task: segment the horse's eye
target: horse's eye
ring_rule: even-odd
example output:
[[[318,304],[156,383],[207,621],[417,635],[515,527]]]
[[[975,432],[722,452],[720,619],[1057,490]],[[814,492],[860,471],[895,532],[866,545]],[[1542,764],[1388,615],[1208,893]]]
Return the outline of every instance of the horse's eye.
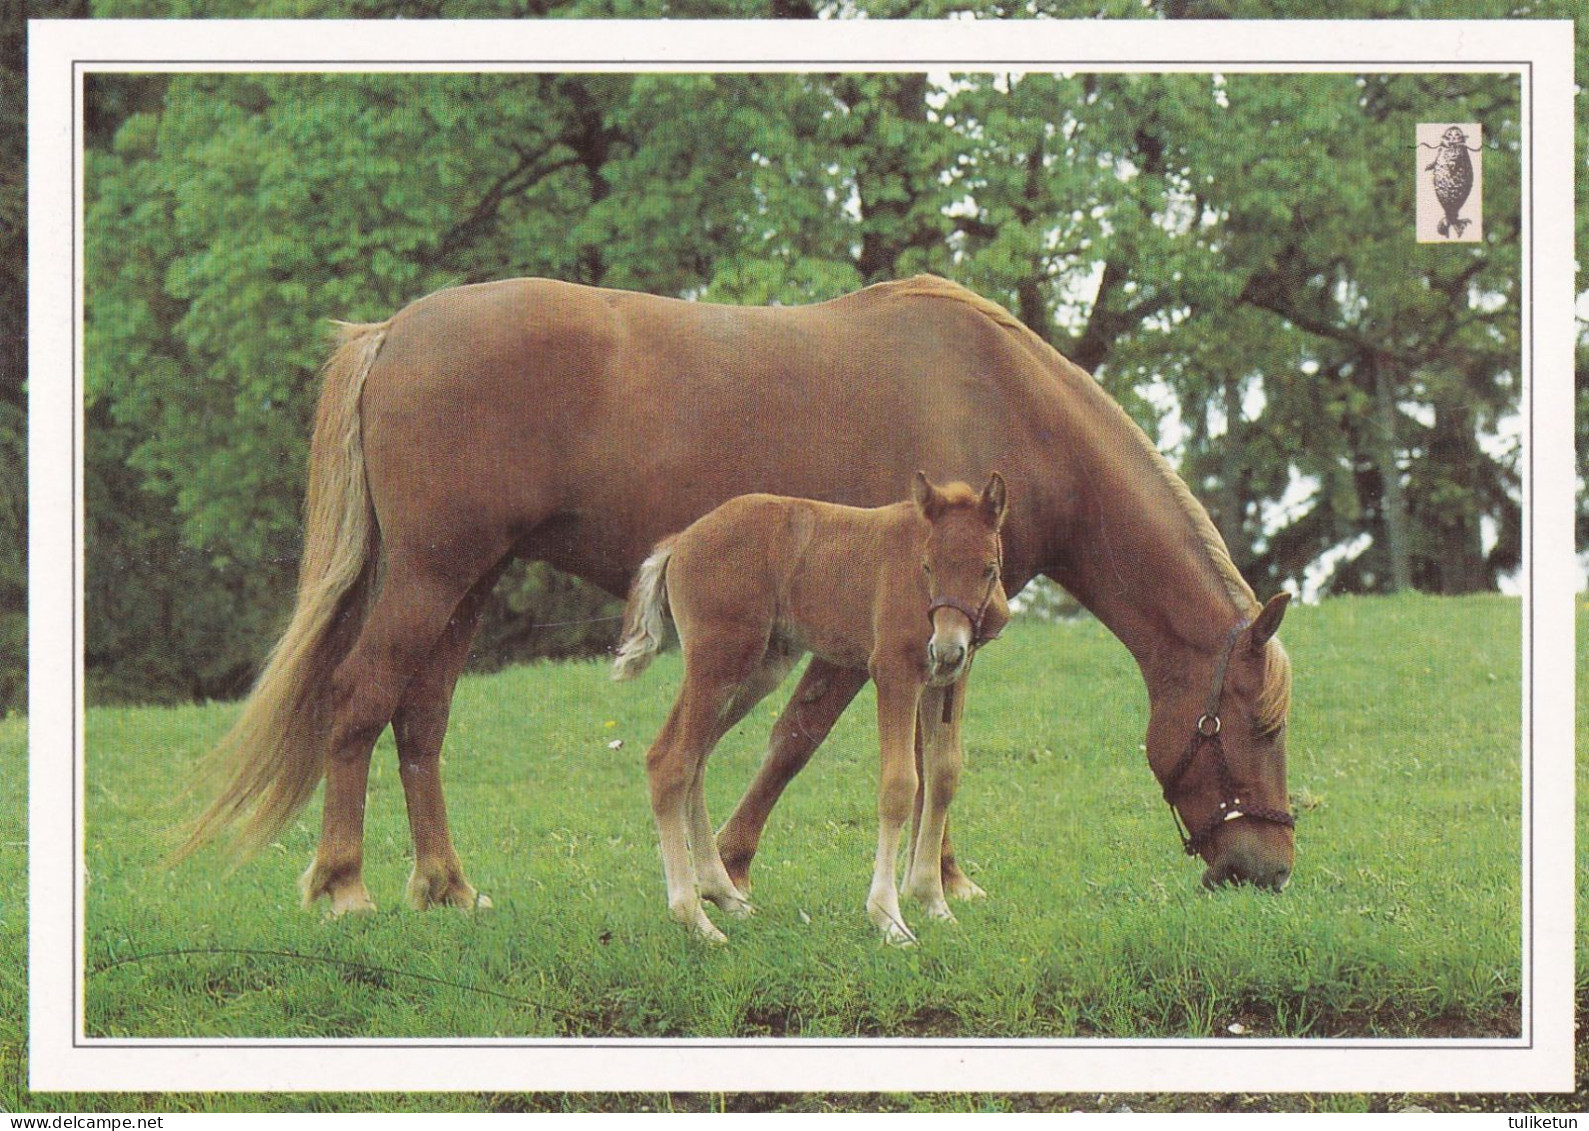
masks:
[[[923,560],[922,565],[922,569],[924,573],[930,576],[932,572],[932,570],[929,562]]]
[[[985,566],[984,573],[984,578],[988,580],[993,579],[997,571],[995,564],[990,563]]]

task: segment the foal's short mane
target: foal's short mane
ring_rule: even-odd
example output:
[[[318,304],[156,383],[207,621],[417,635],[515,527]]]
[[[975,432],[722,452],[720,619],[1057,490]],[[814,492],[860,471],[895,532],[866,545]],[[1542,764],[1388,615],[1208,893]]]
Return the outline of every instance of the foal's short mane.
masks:
[[[966,304],[1020,338],[1029,350],[1048,360],[1058,374],[1071,369],[1100,392],[1093,402],[1102,411],[1115,413],[1117,422],[1139,444],[1142,452],[1204,548],[1208,563],[1242,620],[1252,620],[1259,606],[1256,597],[1231,560],[1227,546],[1205,509],[1140,426],[1110,397],[1103,395],[1093,379],[1002,306],[948,280],[933,275],[919,275],[899,283],[899,294],[914,294],[955,300]],[[1283,723],[1289,707],[1291,682],[1289,658],[1276,639],[1268,643],[1265,681],[1258,698],[1256,724],[1261,733],[1273,732]]]

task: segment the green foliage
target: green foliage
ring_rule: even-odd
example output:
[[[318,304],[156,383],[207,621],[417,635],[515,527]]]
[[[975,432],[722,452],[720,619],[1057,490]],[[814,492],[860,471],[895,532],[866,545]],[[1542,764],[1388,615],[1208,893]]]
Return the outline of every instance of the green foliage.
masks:
[[[224,631],[199,633],[197,615],[146,631],[112,601],[91,601],[89,623],[100,692],[154,698],[228,693],[268,645],[292,591],[305,456],[326,319],[381,319],[420,294],[454,283],[529,274],[733,303],[804,302],[923,269],[947,274],[1000,301],[1098,377],[1151,432],[1159,429],[1254,585],[1263,590],[1326,573],[1325,556],[1367,534],[1370,548],[1323,582],[1337,590],[1485,589],[1518,563],[1521,527],[1516,450],[1494,442],[1518,407],[1517,81],[1503,76],[961,74],[942,85],[922,74],[181,75],[158,81],[89,75],[88,104],[100,126],[88,153],[88,397],[107,434],[97,439],[88,506],[106,556],[90,555],[90,592],[154,610],[174,590],[190,610],[233,609]],[[1474,249],[1410,243],[1412,123],[1431,115],[1487,122],[1487,243]],[[605,616],[602,598],[540,570],[519,570],[498,596],[477,650],[482,665],[605,645],[611,632],[540,633],[532,625]]]

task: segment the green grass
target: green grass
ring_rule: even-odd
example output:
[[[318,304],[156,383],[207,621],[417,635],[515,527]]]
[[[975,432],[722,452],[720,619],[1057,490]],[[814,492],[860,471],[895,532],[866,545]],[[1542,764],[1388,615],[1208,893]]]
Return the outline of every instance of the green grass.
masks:
[[[931,925],[906,906],[922,945],[906,952],[882,946],[862,911],[875,835],[875,729],[869,692],[850,710],[773,816],[754,870],[759,916],[743,922],[717,916],[730,945],[703,948],[668,919],[641,761],[678,685],[678,657],[665,657],[636,684],[611,685],[601,664],[545,665],[462,681],[445,760],[455,836],[474,882],[497,903],[487,914],[412,913],[401,905],[409,841],[390,739],[383,739],[371,777],[365,874],[380,912],[336,921],[297,910],[295,880],[314,850],[317,804],[263,854],[231,874],[210,854],[169,872],[158,866],[170,826],[190,810],[170,797],[189,766],[226,727],[235,706],[90,711],[87,723],[87,1032],[97,1036],[1050,1036],[1207,1037],[1239,1021],[1255,1036],[1491,1036],[1517,1033],[1519,980],[1519,608],[1511,599],[1345,599],[1290,612],[1283,633],[1296,666],[1289,781],[1299,813],[1296,877],[1283,895],[1199,889],[1200,866],[1184,859],[1140,749],[1146,698],[1131,658],[1097,623],[1016,623],[979,661],[966,720],[968,771],[953,813],[960,858],[992,898],[958,908],[959,925]],[[0,1018],[21,1016],[22,863],[20,828],[0,848]],[[722,819],[753,771],[780,698],[776,695],[719,746],[707,780],[713,815]],[[3,789],[21,795],[22,723],[0,723]],[[6,1059],[21,1064],[22,1033],[0,1019]],[[474,1106],[516,1106],[506,1097],[476,1097]],[[938,1104],[979,1107],[974,1096]]]
[[[1285,632],[1299,672],[1291,733],[1291,787],[1301,809],[1297,879],[1280,899],[1243,889],[1211,896],[1198,889],[1198,867],[1182,858],[1140,749],[1146,699],[1131,659],[1096,622],[1018,625],[979,661],[967,719],[968,775],[954,810],[960,856],[993,899],[962,909],[957,927],[920,923],[922,944],[908,953],[882,946],[861,911],[875,837],[875,729],[869,693],[850,711],[775,814],[754,871],[759,917],[724,924],[731,946],[699,947],[667,918],[641,759],[679,683],[676,654],[635,684],[613,686],[599,663],[524,668],[465,681],[456,700],[446,762],[456,839],[475,883],[497,903],[489,915],[413,914],[400,905],[409,841],[390,738],[377,751],[370,787],[366,876],[381,913],[331,922],[296,910],[294,880],[312,854],[318,816],[314,806],[264,855],[229,876],[212,856],[169,872],[158,867],[172,784],[229,722],[231,707],[91,711],[87,723],[87,1031],[94,1036],[1023,1036],[1221,1036],[1235,1022],[1262,1036],[1511,1034],[1517,1030],[1519,927],[1518,619],[1516,602],[1346,601],[1293,613]],[[708,776],[712,812],[724,816],[753,771],[778,702],[772,700],[722,743]]]

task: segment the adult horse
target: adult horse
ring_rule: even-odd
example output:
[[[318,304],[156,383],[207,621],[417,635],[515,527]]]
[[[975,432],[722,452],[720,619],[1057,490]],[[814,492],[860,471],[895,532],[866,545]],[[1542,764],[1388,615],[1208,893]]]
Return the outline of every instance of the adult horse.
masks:
[[[539,559],[621,596],[654,544],[733,496],[757,491],[867,507],[893,502],[919,468],[935,479],[980,482],[1002,471],[1013,501],[1004,529],[1004,585],[1012,595],[1040,572],[1058,581],[1119,637],[1137,660],[1149,694],[1148,758],[1211,884],[1229,880],[1282,887],[1294,858],[1283,754],[1290,665],[1274,636],[1286,606],[1283,595],[1260,607],[1206,514],[1144,434],[1100,387],[1002,308],[944,279],[917,276],[803,308],[726,307],[529,278],[453,288],[414,302],[384,323],[348,326],[327,366],[311,448],[304,551],[295,613],[232,731],[215,752],[222,783],[181,853],[237,821],[245,848],[266,843],[326,780],[321,841],[300,886],[306,905],[325,895],[336,912],[372,907],[362,876],[363,811],[372,745],[389,722],[394,728],[416,858],[407,893],[413,906],[478,903],[451,844],[438,769],[451,698],[487,594],[512,556]],[[743,888],[769,810],[867,678],[813,659],[774,729],[765,763],[717,839],[730,876]],[[977,894],[944,841],[944,886],[953,895]]]

